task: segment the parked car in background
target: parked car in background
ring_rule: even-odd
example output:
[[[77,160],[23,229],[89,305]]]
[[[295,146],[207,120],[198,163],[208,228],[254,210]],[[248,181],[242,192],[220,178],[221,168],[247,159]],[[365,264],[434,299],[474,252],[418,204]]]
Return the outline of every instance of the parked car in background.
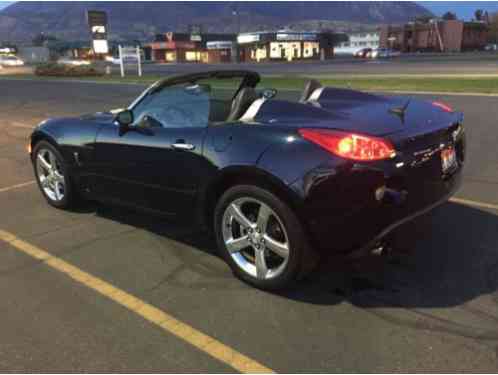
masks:
[[[372,48],[364,48],[355,52],[353,55],[356,58],[366,58],[369,52],[370,53],[372,50]]]
[[[130,55],[125,55],[124,57],[123,55],[123,60],[124,64],[138,64],[138,59],[136,56]],[[118,57],[109,56],[105,57],[105,61],[114,65],[120,65],[121,61],[122,60]]]
[[[395,50],[384,48],[378,48],[380,49],[375,49],[366,54],[368,58],[370,58],[374,59],[379,58],[391,58],[400,56],[400,52]]]
[[[106,56],[105,59],[106,62],[116,65],[118,65],[120,64],[120,60],[119,57],[110,56]]]
[[[86,66],[91,65],[91,61],[87,60],[70,58],[62,58],[58,60],[57,63],[64,65],[81,66]]]
[[[24,65],[24,61],[17,57],[18,56],[9,55],[7,56],[0,56],[0,65],[7,66],[22,66]]]
[[[498,44],[488,44],[484,47],[485,51],[497,51],[498,49]]]

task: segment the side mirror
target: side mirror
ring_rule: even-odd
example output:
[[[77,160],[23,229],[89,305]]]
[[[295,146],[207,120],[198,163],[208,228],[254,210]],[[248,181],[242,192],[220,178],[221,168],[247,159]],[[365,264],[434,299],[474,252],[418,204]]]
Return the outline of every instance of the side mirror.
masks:
[[[129,126],[133,123],[134,119],[134,116],[132,111],[128,110],[125,110],[120,112],[116,115],[115,119],[118,123],[120,128],[120,132],[123,133],[129,130]]]

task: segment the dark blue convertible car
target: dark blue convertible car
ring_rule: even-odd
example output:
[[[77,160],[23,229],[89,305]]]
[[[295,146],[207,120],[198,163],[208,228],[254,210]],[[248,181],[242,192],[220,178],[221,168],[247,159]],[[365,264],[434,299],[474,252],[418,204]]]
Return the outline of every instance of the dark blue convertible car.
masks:
[[[285,287],[299,276],[309,272],[317,257],[326,252],[345,252],[372,247],[397,226],[447,200],[458,188],[465,155],[463,116],[442,103],[395,97],[387,97],[350,90],[322,86],[315,79],[308,82],[299,98],[293,101],[282,100],[275,89],[259,89],[259,74],[248,71],[213,71],[168,78],[154,84],[135,100],[127,109],[72,118],[49,119],[38,125],[32,134],[29,147],[39,188],[50,205],[65,209],[77,201],[87,199],[124,205],[200,225],[214,232],[221,254],[238,277],[260,288],[273,289]]]

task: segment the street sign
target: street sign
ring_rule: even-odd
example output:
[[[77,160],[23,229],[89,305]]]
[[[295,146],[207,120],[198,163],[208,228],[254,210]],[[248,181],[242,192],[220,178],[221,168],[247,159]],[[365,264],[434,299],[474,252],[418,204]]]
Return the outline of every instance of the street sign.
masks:
[[[125,64],[137,65],[138,74],[141,78],[142,74],[141,59],[140,48],[139,46],[135,47],[123,47],[120,45],[118,46],[119,54],[119,58],[121,77],[125,77]]]

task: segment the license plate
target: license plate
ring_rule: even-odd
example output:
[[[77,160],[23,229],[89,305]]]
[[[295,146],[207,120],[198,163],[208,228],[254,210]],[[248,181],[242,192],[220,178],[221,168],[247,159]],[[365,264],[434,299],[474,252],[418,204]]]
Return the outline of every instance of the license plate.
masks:
[[[452,147],[441,150],[441,154],[442,168],[443,173],[447,173],[453,169],[457,166],[457,160],[455,151],[456,150]]]

